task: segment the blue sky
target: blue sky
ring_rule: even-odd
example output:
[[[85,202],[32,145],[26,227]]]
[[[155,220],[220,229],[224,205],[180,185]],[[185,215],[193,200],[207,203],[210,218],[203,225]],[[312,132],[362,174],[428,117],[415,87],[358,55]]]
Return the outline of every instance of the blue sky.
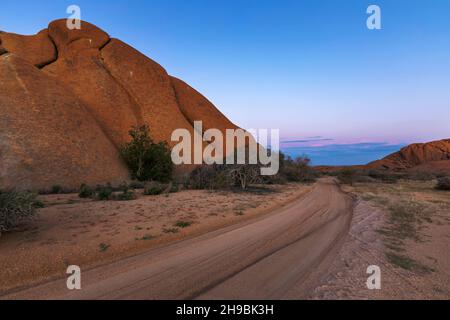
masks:
[[[336,165],[341,166],[362,164],[366,164],[378,159],[382,158],[387,155],[397,151],[402,148],[405,144],[400,144],[378,143],[374,142],[372,143],[355,143],[347,144],[343,143],[339,144],[327,144],[315,146],[309,146],[305,144],[296,147],[294,146],[283,148],[283,152],[287,155],[293,158],[300,156],[305,156],[311,159],[313,165]]]
[[[240,0],[81,1],[18,1],[2,0],[0,23],[1,30],[31,35],[45,27],[50,20],[67,16],[65,10],[70,3],[80,5],[83,19],[93,23],[135,47],[164,66],[169,73],[185,80],[206,96],[237,124],[245,128],[280,128],[282,139],[289,141],[321,136],[323,141],[301,142],[294,147],[319,147],[325,145],[364,143],[386,143],[395,147],[412,142],[422,142],[450,137],[450,1],[446,0],[340,0],[294,0],[290,1]],[[382,12],[382,30],[372,31],[366,28],[366,9],[371,4],[380,5]]]

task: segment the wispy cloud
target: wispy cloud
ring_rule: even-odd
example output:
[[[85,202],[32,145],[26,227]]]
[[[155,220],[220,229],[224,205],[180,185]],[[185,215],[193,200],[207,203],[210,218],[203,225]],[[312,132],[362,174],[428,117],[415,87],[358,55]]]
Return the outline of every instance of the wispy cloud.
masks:
[[[298,143],[302,143],[319,142],[330,141],[334,141],[334,139],[329,138],[325,138],[318,136],[314,137],[310,137],[293,140],[289,140],[281,141],[281,143],[287,144]]]

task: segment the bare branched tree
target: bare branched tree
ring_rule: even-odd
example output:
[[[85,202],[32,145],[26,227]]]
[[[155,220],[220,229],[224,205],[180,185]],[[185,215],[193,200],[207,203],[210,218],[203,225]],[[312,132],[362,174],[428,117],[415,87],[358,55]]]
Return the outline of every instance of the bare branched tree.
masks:
[[[258,165],[250,165],[246,164],[244,165],[235,165],[228,171],[231,179],[235,182],[235,184],[239,186],[244,190],[248,188],[252,184],[258,183],[261,181],[260,168]]]

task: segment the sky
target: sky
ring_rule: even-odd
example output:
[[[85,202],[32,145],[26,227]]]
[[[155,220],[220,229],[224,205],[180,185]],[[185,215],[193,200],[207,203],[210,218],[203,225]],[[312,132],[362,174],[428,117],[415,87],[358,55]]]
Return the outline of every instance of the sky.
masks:
[[[382,157],[406,144],[450,138],[450,1],[446,0],[276,0],[173,0],[45,1],[17,1],[3,0],[0,15],[0,30],[24,34],[33,34],[46,27],[49,21],[70,16],[65,12],[68,6],[74,4],[81,8],[81,18],[102,28],[112,36],[123,40],[164,66],[169,73],[184,80],[202,93],[236,124],[247,129],[279,129],[283,148],[295,155],[322,152],[321,156],[311,156],[316,164],[350,164]],[[373,3],[381,8],[382,30],[369,30],[366,25],[367,9]],[[362,158],[344,153],[356,149],[363,153]],[[332,157],[336,145],[342,152]]]

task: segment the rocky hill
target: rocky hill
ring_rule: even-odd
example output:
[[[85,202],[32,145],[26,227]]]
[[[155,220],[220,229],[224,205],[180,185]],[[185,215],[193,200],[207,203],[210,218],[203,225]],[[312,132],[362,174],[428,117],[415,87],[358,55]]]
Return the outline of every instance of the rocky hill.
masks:
[[[184,128],[193,133],[193,121],[203,120],[204,128],[233,129],[237,128],[201,94],[184,82],[169,75],[163,67],[120,40],[112,38],[104,31],[89,23],[83,21],[80,30],[69,30],[66,26],[66,20],[58,20],[50,23],[47,28],[32,36],[0,32],[0,188],[22,188],[39,189],[58,184],[67,187],[76,188],[82,183],[95,184],[109,182],[117,184],[128,179],[128,172],[119,155],[118,148],[129,139],[128,132],[132,126],[148,124],[153,140],[170,142],[170,137],[174,129]]]
[[[390,155],[383,159],[370,163],[365,167],[376,169],[385,169],[398,171],[424,168],[424,171],[445,170],[450,167],[450,139],[443,140],[426,143],[413,144],[406,147],[397,152]]]

